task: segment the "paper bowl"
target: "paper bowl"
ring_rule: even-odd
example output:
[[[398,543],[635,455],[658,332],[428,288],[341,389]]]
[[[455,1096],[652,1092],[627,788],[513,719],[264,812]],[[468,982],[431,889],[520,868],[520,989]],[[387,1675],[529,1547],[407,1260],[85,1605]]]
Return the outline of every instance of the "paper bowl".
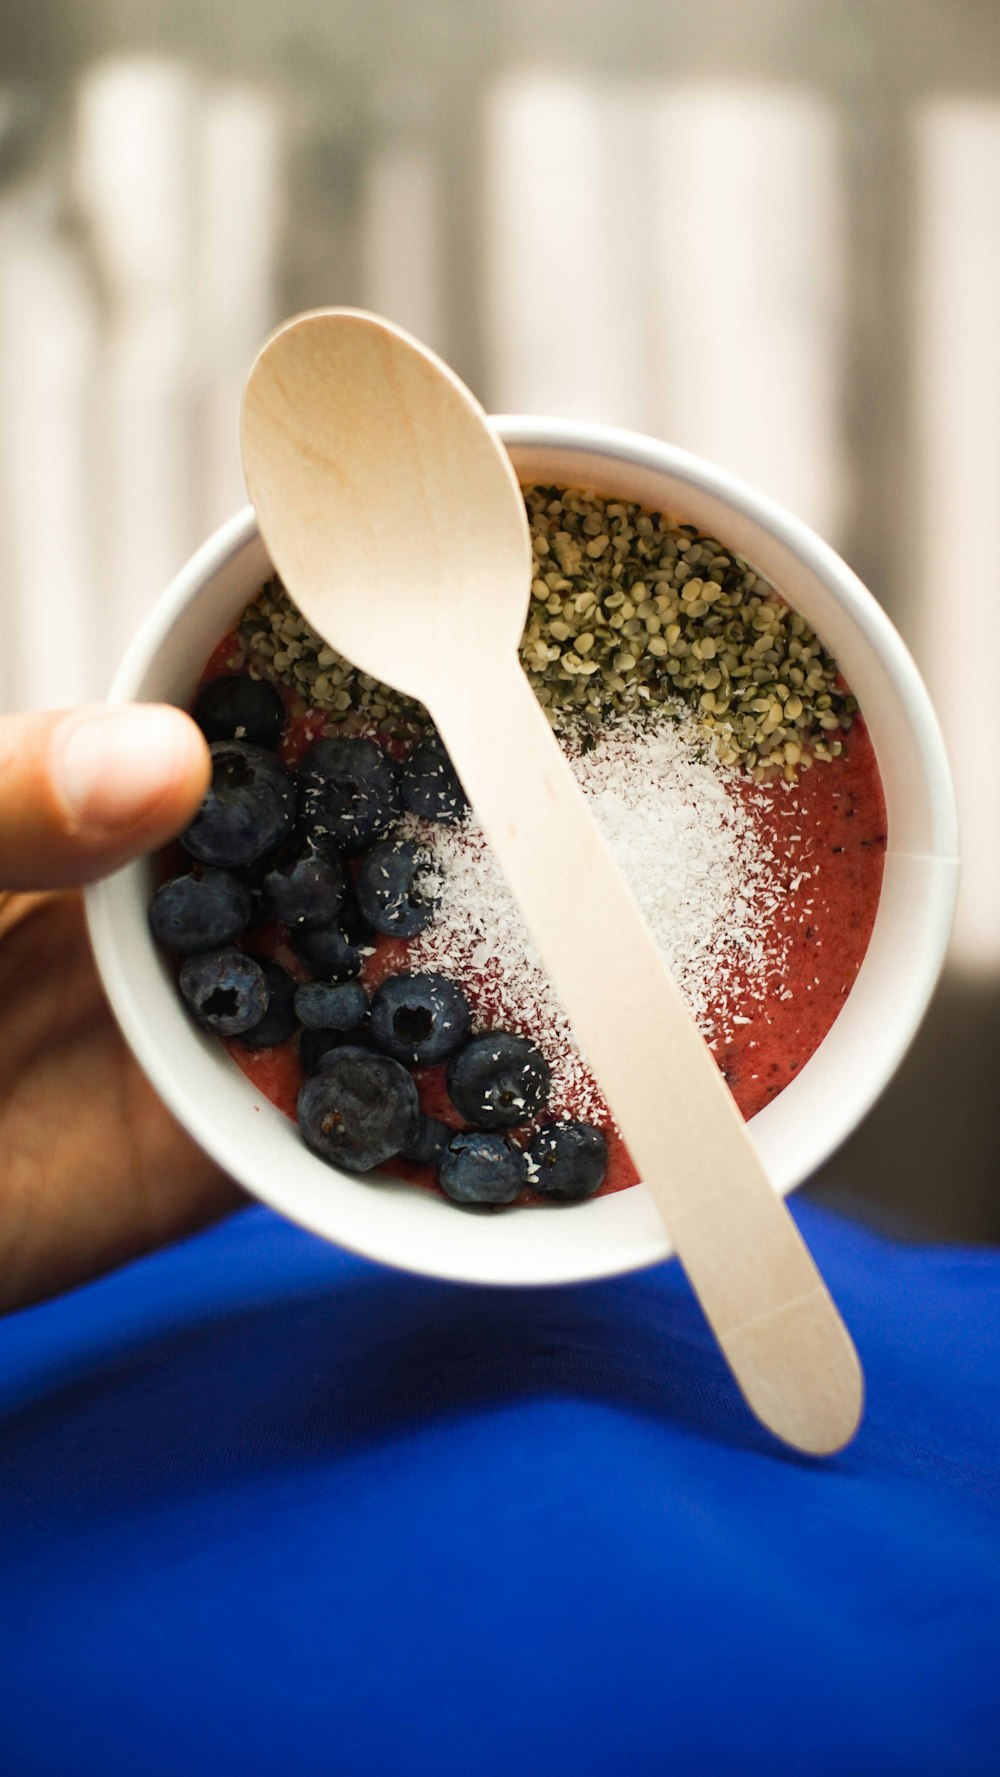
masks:
[[[949,771],[933,709],[908,651],[876,601],[835,553],[792,515],[727,473],[678,449],[642,436],[588,424],[505,416],[494,421],[522,480],[580,486],[656,508],[700,527],[749,560],[816,629],[839,662],[864,711],[882,776],[888,813],[888,847],[880,902],[867,956],[835,1025],[792,1084],[752,1120],[749,1131],[776,1190],[786,1194],[818,1167],[854,1129],[886,1085],[917,1029],[942,967],[957,884],[955,812]],[[434,1194],[386,1177],[358,1178],[328,1168],[305,1149],[294,1125],[253,1088],[216,1040],[199,1033],[183,1009],[168,964],[150,937],[146,916],[154,879],[152,862],[142,860],[87,891],[91,937],[104,986],[124,1034],[159,1094],[196,1141],[251,1193],[328,1240],[392,1265],[444,1278],[494,1284],[546,1284],[601,1277],[648,1265],[670,1255],[671,1244],[644,1185],[574,1206],[548,1206],[501,1213],[462,1211]],[[210,652],[270,571],[249,507],[221,528],[186,564],[145,621],[113,681],[111,701],[168,701],[186,707]]]

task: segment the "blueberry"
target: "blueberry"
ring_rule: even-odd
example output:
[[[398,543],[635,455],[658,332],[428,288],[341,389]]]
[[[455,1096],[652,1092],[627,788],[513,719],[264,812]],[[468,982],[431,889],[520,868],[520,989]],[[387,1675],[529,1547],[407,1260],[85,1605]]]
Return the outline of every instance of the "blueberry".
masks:
[[[154,895],[149,914],[150,925],[155,937],[168,949],[183,954],[213,949],[230,942],[249,922],[253,908],[249,889],[228,872],[196,865],[187,873],[176,876],[163,883]]]
[[[321,856],[308,844],[288,848],[272,860],[261,882],[260,897],[261,909],[265,917],[280,921],[290,928],[304,930],[326,926],[335,919],[343,901],[346,885],[345,870],[338,856],[331,851]]]
[[[362,860],[355,885],[358,903],[362,913],[378,931],[391,936],[409,938],[422,931],[430,923],[436,903],[433,881],[433,868],[430,854],[415,842],[394,840],[377,844]]]
[[[285,707],[280,694],[272,683],[243,674],[215,678],[199,692],[192,711],[194,719],[210,743],[235,739],[273,750],[278,744],[286,719]]]
[[[527,1169],[523,1153],[500,1135],[471,1132],[452,1135],[438,1162],[438,1177],[442,1188],[453,1201],[465,1203],[508,1204],[518,1196],[527,1183]]]
[[[240,740],[212,744],[212,783],[195,818],[181,836],[182,846],[200,862],[227,867],[250,865],[278,847],[289,836],[295,821],[294,784],[291,775],[272,752]]]
[[[270,867],[270,859],[263,858],[250,865],[238,868],[233,873],[249,892],[251,900],[251,917],[249,923],[256,924],[264,918],[262,903],[262,891],[264,878]]]
[[[474,1038],[452,1058],[448,1070],[448,1089],[454,1105],[464,1119],[482,1128],[509,1128],[530,1120],[545,1103],[550,1087],[551,1069],[538,1047],[526,1038],[501,1030],[495,1030]]]
[[[595,1126],[574,1120],[566,1120],[546,1126],[535,1135],[530,1144],[528,1169],[533,1188],[546,1197],[566,1202],[591,1197],[605,1179],[607,1168],[607,1143],[601,1130]]]
[[[326,1162],[352,1172],[366,1172],[387,1162],[416,1138],[420,1115],[416,1089],[412,1078],[399,1063],[350,1044],[328,1055],[320,1071],[306,1079],[298,1098],[298,1122],[307,1145]]]
[[[237,947],[227,947],[188,957],[181,966],[179,978],[180,991],[193,1016],[202,1027],[222,1036],[236,1036],[258,1025],[268,1009],[270,992],[263,966]]]
[[[364,1047],[368,1053],[367,1034],[356,1030],[350,1033],[334,1030],[313,1030],[302,1028],[299,1040],[299,1052],[303,1073],[307,1075],[317,1072],[334,1052],[346,1046]]]
[[[372,1039],[377,1047],[408,1066],[423,1066],[442,1061],[465,1042],[470,1028],[471,1012],[465,993],[452,981],[438,973],[403,973],[387,978],[373,995],[371,1014]]]
[[[302,757],[298,765],[299,809],[302,826],[321,851],[329,843],[351,854],[362,850],[389,830],[402,811],[394,763],[377,742],[369,738],[347,737],[319,739]]]
[[[274,961],[265,961],[261,963],[270,991],[268,1008],[260,1022],[241,1034],[239,1040],[245,1047],[256,1050],[286,1042],[293,1036],[298,1026],[295,1010],[295,982],[283,967]]]
[[[338,915],[336,923],[344,933],[349,943],[359,947],[370,946],[375,935],[372,926],[362,913],[355,894],[353,882],[349,881],[344,900]]]
[[[298,986],[295,995],[296,1013],[300,1021],[307,1029],[340,1033],[354,1030],[363,1023],[368,1013],[368,997],[363,987],[356,981],[335,985],[316,981]]]
[[[440,1120],[422,1113],[416,1137],[401,1153],[402,1158],[415,1164],[436,1165],[443,1151],[454,1132],[447,1124]]]
[[[352,885],[349,881],[343,903],[335,920],[330,925],[311,931],[292,932],[291,939],[293,948],[315,977],[325,981],[344,981],[355,978],[361,971],[366,957],[373,950],[374,930],[360,912]]]
[[[455,823],[461,821],[468,807],[468,800],[442,742],[436,734],[416,743],[405,760],[400,775],[400,792],[404,805],[409,811],[434,822]]]

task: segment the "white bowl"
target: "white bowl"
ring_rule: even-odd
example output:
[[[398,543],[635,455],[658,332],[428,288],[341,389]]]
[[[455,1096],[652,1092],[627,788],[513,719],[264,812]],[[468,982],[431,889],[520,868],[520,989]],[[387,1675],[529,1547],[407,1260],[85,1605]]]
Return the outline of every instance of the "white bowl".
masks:
[[[793,516],[724,471],[656,440],[599,426],[537,418],[503,417],[494,422],[523,480],[583,487],[640,502],[695,524],[747,558],[817,630],[839,661],[866,717],[883,781],[888,813],[888,846],[881,897],[871,941],[857,980],[833,1028],[793,1083],[751,1121],[752,1137],[776,1189],[786,1194],[818,1167],[859,1123],[896,1069],[926,1009],[944,959],[957,885],[956,826],[950,775],[937,723],[924,686],[902,641],[877,603],[836,554]],[[202,1146],[253,1194],[324,1237],[385,1263],[440,1277],[494,1284],[540,1284],[595,1278],[646,1266],[671,1254],[670,1242],[644,1186],[570,1207],[541,1207],[499,1215],[460,1211],[440,1197],[397,1181],[368,1180],[334,1171],[308,1153],[293,1124],[252,1087],[218,1042],[197,1031],[182,1007],[169,969],[146,925],[153,865],[142,860],[87,891],[91,935],[104,986],[126,1037],[163,1100]],[[187,707],[209,653],[271,570],[249,507],[208,540],[176,577],[138,632],[111,686],[111,701],[169,701]]]

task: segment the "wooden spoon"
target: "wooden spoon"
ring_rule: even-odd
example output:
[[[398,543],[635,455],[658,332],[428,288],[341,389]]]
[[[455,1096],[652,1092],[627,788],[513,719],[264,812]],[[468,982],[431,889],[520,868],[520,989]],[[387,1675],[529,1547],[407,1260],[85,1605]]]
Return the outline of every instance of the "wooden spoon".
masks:
[[[333,310],[304,315],[283,327],[264,348],[247,381],[242,416],[243,467],[263,538],[288,591],[311,625],[355,666],[427,705],[514,893],[583,1049],[743,1394],[758,1418],[788,1444],[815,1454],[834,1452],[853,1436],[861,1411],[863,1380],[854,1347],[787,1209],[767,1180],[738,1110],[605,843],[517,659],[530,592],[531,550],[525,509],[512,464],[471,394],[444,364],[399,329],[361,311]]]

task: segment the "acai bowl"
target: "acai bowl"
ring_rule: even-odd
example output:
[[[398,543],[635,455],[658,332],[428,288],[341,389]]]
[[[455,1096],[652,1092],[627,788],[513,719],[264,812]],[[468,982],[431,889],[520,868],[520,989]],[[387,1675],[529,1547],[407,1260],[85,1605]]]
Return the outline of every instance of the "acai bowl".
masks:
[[[665,662],[710,718],[719,704],[716,740],[729,732],[713,655],[679,661],[670,603],[695,581],[696,611],[710,604],[734,563],[799,621],[837,665],[837,684],[814,677],[824,723],[818,744],[838,749],[806,770],[790,737],[778,758],[769,755],[770,732],[790,736],[807,686],[782,684],[785,707],[771,716],[764,698],[736,762],[711,743],[687,749],[704,775],[687,786],[695,817],[717,800],[721,772],[741,768],[757,814],[743,838],[760,832],[759,797],[770,798],[770,879],[751,878],[747,893],[779,895],[782,942],[759,962],[749,1004],[732,993],[713,1025],[712,993],[693,1008],[725,1068],[775,1189],[787,1193],[827,1157],[863,1117],[903,1055],[937,980],[950,926],[957,871],[952,790],[936,722],[913,662],[877,604],[835,554],[798,521],[724,472],[656,441],[600,427],[515,417],[495,421],[539,526],[552,537],[557,593],[535,587],[536,689],[544,692],[543,656],[560,649],[587,669],[590,627],[572,564],[600,559],[605,513],[619,526],[640,512],[669,545],[655,556],[663,577],[618,600],[615,652],[604,650],[605,672],[626,683],[649,641],[653,668]],[[404,1163],[358,1177],[309,1153],[288,1111],[298,1081],[259,1050],[240,1055],[196,1027],[177,994],[177,968],[149,935],[148,910],[162,866],[148,859],[88,891],[88,910],[97,959],[113,1008],[138,1058],[171,1110],[218,1163],[255,1195],[320,1234],[377,1260],[442,1277],[502,1284],[567,1282],[629,1270],[669,1256],[669,1237],[611,1130],[609,1178],[597,1195],[580,1202],[462,1213]],[[111,689],[112,700],[164,700],[189,708],[200,682],[238,667],[231,638],[279,632],[286,618],[274,606],[272,570],[249,509],[221,529],[178,575],[135,639]],[[473,1005],[486,1029],[510,1025],[524,971],[499,883],[474,874],[449,840],[442,915],[417,942],[414,967],[460,975],[476,1000],[477,950],[462,947],[470,907],[488,890],[490,927],[508,934],[499,984],[513,983],[509,1002]],[[626,731],[628,763],[641,797],[619,795],[623,753],[584,747],[580,763],[626,849],[657,825],[677,776],[676,747],[636,754],[634,725]],[[719,864],[696,820],[687,873],[664,898],[653,869],[640,901],[696,1001],[700,971],[715,966],[683,905],[718,878]],[[550,1114],[600,1121],[600,1106],[566,1047],[551,1006],[535,993],[532,1006],[556,1084]],[[864,927],[835,978],[836,1005],[813,1018],[813,992],[835,981],[827,963],[845,927],[836,893],[815,924],[816,886],[834,885],[859,814],[866,829],[855,845],[854,908]],[[592,673],[573,666],[564,702],[585,704]],[[296,683],[284,648],[273,671],[290,692]],[[688,951],[670,952],[671,927],[690,929]],[[735,879],[723,924],[747,901]],[[663,836],[675,851],[687,843],[675,820]],[[306,745],[328,732],[314,721]],[[834,807],[843,831],[829,828]]]

